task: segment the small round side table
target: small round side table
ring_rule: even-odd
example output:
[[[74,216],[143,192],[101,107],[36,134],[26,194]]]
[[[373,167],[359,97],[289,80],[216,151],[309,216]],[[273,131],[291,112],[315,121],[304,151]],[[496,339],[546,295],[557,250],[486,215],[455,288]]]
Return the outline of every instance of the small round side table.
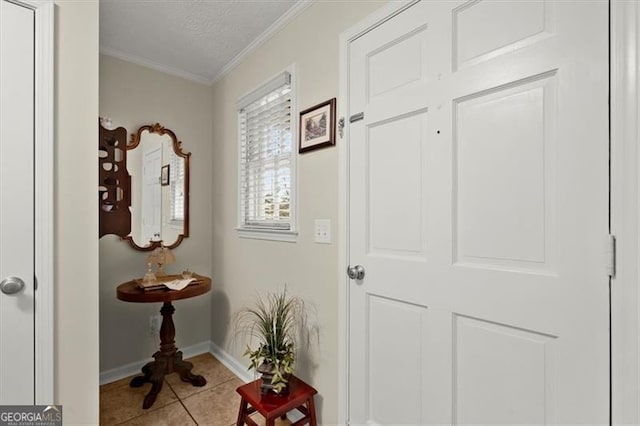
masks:
[[[148,409],[153,405],[159,392],[162,388],[164,376],[175,372],[179,374],[182,380],[199,387],[206,385],[206,378],[190,373],[194,365],[182,359],[182,352],[177,350],[175,343],[175,328],[172,317],[175,311],[172,301],[195,297],[209,292],[211,288],[211,278],[194,274],[196,282],[179,291],[171,290],[165,288],[145,291],[139,287],[138,283],[134,280],[122,284],[117,287],[117,298],[122,301],[138,303],[164,303],[160,311],[163,318],[160,331],[160,350],[153,354],[154,361],[147,363],[142,369],[142,375],[134,377],[130,383],[130,387],[139,387],[148,382],[152,384],[151,390],[145,397],[143,404],[143,409]],[[181,276],[170,276],[166,278],[177,279]]]

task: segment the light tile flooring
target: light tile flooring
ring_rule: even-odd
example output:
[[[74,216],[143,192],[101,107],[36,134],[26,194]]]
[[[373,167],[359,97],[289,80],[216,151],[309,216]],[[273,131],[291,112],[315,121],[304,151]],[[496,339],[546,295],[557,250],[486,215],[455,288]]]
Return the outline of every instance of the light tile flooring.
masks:
[[[131,388],[129,384],[131,377],[100,386],[100,424],[105,426],[114,425],[151,425],[155,426],[166,425],[176,426],[199,425],[229,426],[235,424],[240,398],[235,389],[243,383],[229,370],[210,354],[202,354],[187,360],[194,364],[192,372],[204,376],[208,383],[203,387],[196,387],[181,381],[177,374],[172,374],[166,377],[163,387],[152,407],[147,410],[142,410],[142,401],[152,385],[146,384],[140,388]],[[285,421],[275,423],[282,426],[290,423]],[[256,413],[255,420],[265,422]]]

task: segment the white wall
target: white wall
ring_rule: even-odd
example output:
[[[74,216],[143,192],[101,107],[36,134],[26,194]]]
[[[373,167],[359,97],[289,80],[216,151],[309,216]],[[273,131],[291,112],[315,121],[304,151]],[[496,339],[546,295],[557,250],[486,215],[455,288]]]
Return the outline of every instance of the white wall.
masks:
[[[64,424],[96,424],[98,420],[98,264],[97,169],[98,63],[98,2],[94,0],[80,1],[55,0],[55,166],[55,286],[55,402],[64,406]]]
[[[174,251],[176,262],[165,267],[167,273],[178,273],[187,268],[201,274],[211,276],[212,237],[211,232],[212,202],[211,197],[212,167],[212,104],[210,87],[104,55],[100,55],[100,115],[111,117],[114,127],[122,126],[128,130],[128,141],[140,126],[157,122],[174,132],[182,144],[183,150],[192,153],[190,160],[190,235]],[[158,336],[148,333],[149,317],[159,313],[160,304],[141,304],[121,302],[116,299],[116,287],[121,283],[145,275],[148,252],[136,251],[114,234],[100,238],[100,372],[150,358],[158,347]],[[201,297],[175,302],[176,343],[180,348],[210,340],[210,294]]]
[[[245,345],[233,336],[230,316],[242,306],[252,303],[256,291],[275,290],[286,284],[291,293],[302,297],[317,308],[320,331],[320,345],[312,348],[312,359],[302,359],[297,368],[297,374],[319,390],[318,405],[322,423],[333,424],[337,422],[338,366],[338,255],[337,237],[338,225],[338,152],[335,147],[298,155],[298,216],[300,236],[296,243],[273,242],[238,238],[236,231],[237,145],[235,104],[238,98],[294,62],[297,67],[297,107],[301,110],[338,95],[338,35],[386,2],[321,2],[312,4],[226,76],[214,84],[213,92],[213,127],[214,147],[212,160],[213,178],[213,279],[217,286],[212,296],[212,341],[248,366],[247,360],[242,358]],[[313,243],[313,225],[316,218],[332,220],[333,245]],[[297,111],[292,119],[298,120]]]

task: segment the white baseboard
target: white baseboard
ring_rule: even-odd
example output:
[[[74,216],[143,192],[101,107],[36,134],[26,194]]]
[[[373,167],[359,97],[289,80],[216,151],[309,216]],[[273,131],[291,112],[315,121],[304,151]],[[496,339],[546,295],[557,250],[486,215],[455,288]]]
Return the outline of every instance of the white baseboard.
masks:
[[[152,360],[148,357],[147,359],[135,362],[119,367],[105,371],[100,373],[100,385],[102,385],[133,375],[141,373],[141,368],[147,363]],[[184,358],[188,358],[205,353],[209,353],[211,341],[206,341],[197,344],[182,348],[180,348]]]
[[[252,382],[255,378],[253,374],[249,371],[248,371],[246,366],[245,366],[227,352],[212,341],[209,341],[209,352],[215,357],[226,367],[240,379],[246,383]]]

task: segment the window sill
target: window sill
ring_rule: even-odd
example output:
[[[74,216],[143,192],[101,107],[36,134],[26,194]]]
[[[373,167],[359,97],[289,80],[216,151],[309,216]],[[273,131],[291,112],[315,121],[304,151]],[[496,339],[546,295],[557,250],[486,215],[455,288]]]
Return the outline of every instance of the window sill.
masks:
[[[297,231],[283,230],[250,229],[248,228],[236,228],[239,237],[243,238],[265,240],[287,242],[297,242],[298,233]]]

